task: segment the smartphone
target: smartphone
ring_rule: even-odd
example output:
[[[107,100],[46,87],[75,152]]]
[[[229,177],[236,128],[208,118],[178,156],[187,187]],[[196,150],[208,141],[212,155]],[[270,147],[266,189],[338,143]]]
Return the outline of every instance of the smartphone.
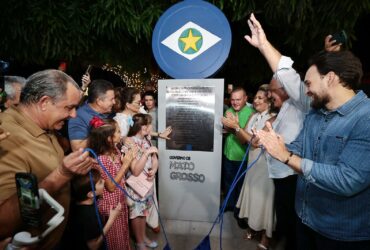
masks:
[[[331,41],[334,40],[336,41],[335,44],[340,44],[345,45],[347,41],[347,35],[345,31],[344,30],[340,30],[342,31],[337,32],[333,34],[332,33],[332,38],[330,39]]]
[[[15,177],[16,181],[18,200],[20,209],[21,217],[24,223],[25,224],[32,227],[39,228],[41,225],[41,218],[40,203],[41,203],[39,195],[37,178],[34,174],[30,173],[16,173]]]
[[[87,75],[88,73],[89,75],[93,67],[92,65],[88,65],[88,66],[85,73]]]

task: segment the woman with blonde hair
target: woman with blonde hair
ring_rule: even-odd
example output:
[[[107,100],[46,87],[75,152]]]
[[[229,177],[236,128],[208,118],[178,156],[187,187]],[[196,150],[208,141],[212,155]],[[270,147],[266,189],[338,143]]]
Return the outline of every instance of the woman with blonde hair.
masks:
[[[256,231],[261,231],[261,240],[258,245],[257,249],[263,250],[268,249],[270,239],[275,226],[274,197],[274,185],[272,179],[269,178],[266,158],[263,153],[255,164],[246,174],[240,195],[236,206],[240,208],[239,217],[248,219],[248,228],[246,236],[247,239],[252,239]],[[274,120],[276,114],[271,112],[273,103],[269,95],[268,85],[266,84],[260,86],[254,98],[253,105],[256,111],[249,119],[245,128],[240,128],[238,122],[238,117],[228,113],[222,120],[223,125],[229,128],[234,129],[237,137],[242,143],[253,142],[253,130],[259,130],[264,128],[266,121],[270,121]],[[249,164],[255,160],[261,152],[261,148],[252,145],[249,151]]]

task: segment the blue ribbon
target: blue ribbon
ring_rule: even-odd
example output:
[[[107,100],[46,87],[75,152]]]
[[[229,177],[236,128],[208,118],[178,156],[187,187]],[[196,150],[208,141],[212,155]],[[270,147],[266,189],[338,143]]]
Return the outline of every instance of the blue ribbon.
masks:
[[[133,127],[134,123],[133,118],[132,120],[132,116],[128,116],[127,120],[130,127]]]

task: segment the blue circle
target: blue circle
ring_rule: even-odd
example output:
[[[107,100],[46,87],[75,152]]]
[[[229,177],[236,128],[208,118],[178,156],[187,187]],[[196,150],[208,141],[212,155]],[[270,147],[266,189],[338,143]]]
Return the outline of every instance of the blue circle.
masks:
[[[154,56],[158,64],[163,71],[170,76],[177,79],[197,79],[206,78],[214,74],[224,63],[228,57],[231,45],[231,31],[229,23],[224,14],[215,6],[207,2],[199,0],[187,0],[174,5],[167,10],[159,19],[154,29],[152,41],[152,48]],[[189,22],[191,22],[199,26],[203,29],[222,39],[199,55],[190,60],[181,55],[163,44],[163,41]],[[202,38],[202,44],[197,42],[197,49],[199,49],[206,43]],[[181,44],[176,40],[177,46]],[[196,55],[193,53],[184,53]],[[201,37],[204,38],[204,33]]]

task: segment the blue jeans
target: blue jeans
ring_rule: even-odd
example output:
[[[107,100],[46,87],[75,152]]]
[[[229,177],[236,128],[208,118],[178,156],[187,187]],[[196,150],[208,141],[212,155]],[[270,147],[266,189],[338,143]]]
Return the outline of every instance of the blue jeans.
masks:
[[[239,161],[232,161],[228,160],[225,156],[223,156],[222,177],[222,188],[225,193],[225,195],[228,193],[230,188],[237,173],[241,163],[243,162]],[[227,203],[225,211],[234,211],[242,186],[244,178],[244,177],[239,180],[239,181],[232,192],[229,199],[228,203]],[[239,175],[246,169],[246,165],[244,162],[242,169],[240,170]]]

